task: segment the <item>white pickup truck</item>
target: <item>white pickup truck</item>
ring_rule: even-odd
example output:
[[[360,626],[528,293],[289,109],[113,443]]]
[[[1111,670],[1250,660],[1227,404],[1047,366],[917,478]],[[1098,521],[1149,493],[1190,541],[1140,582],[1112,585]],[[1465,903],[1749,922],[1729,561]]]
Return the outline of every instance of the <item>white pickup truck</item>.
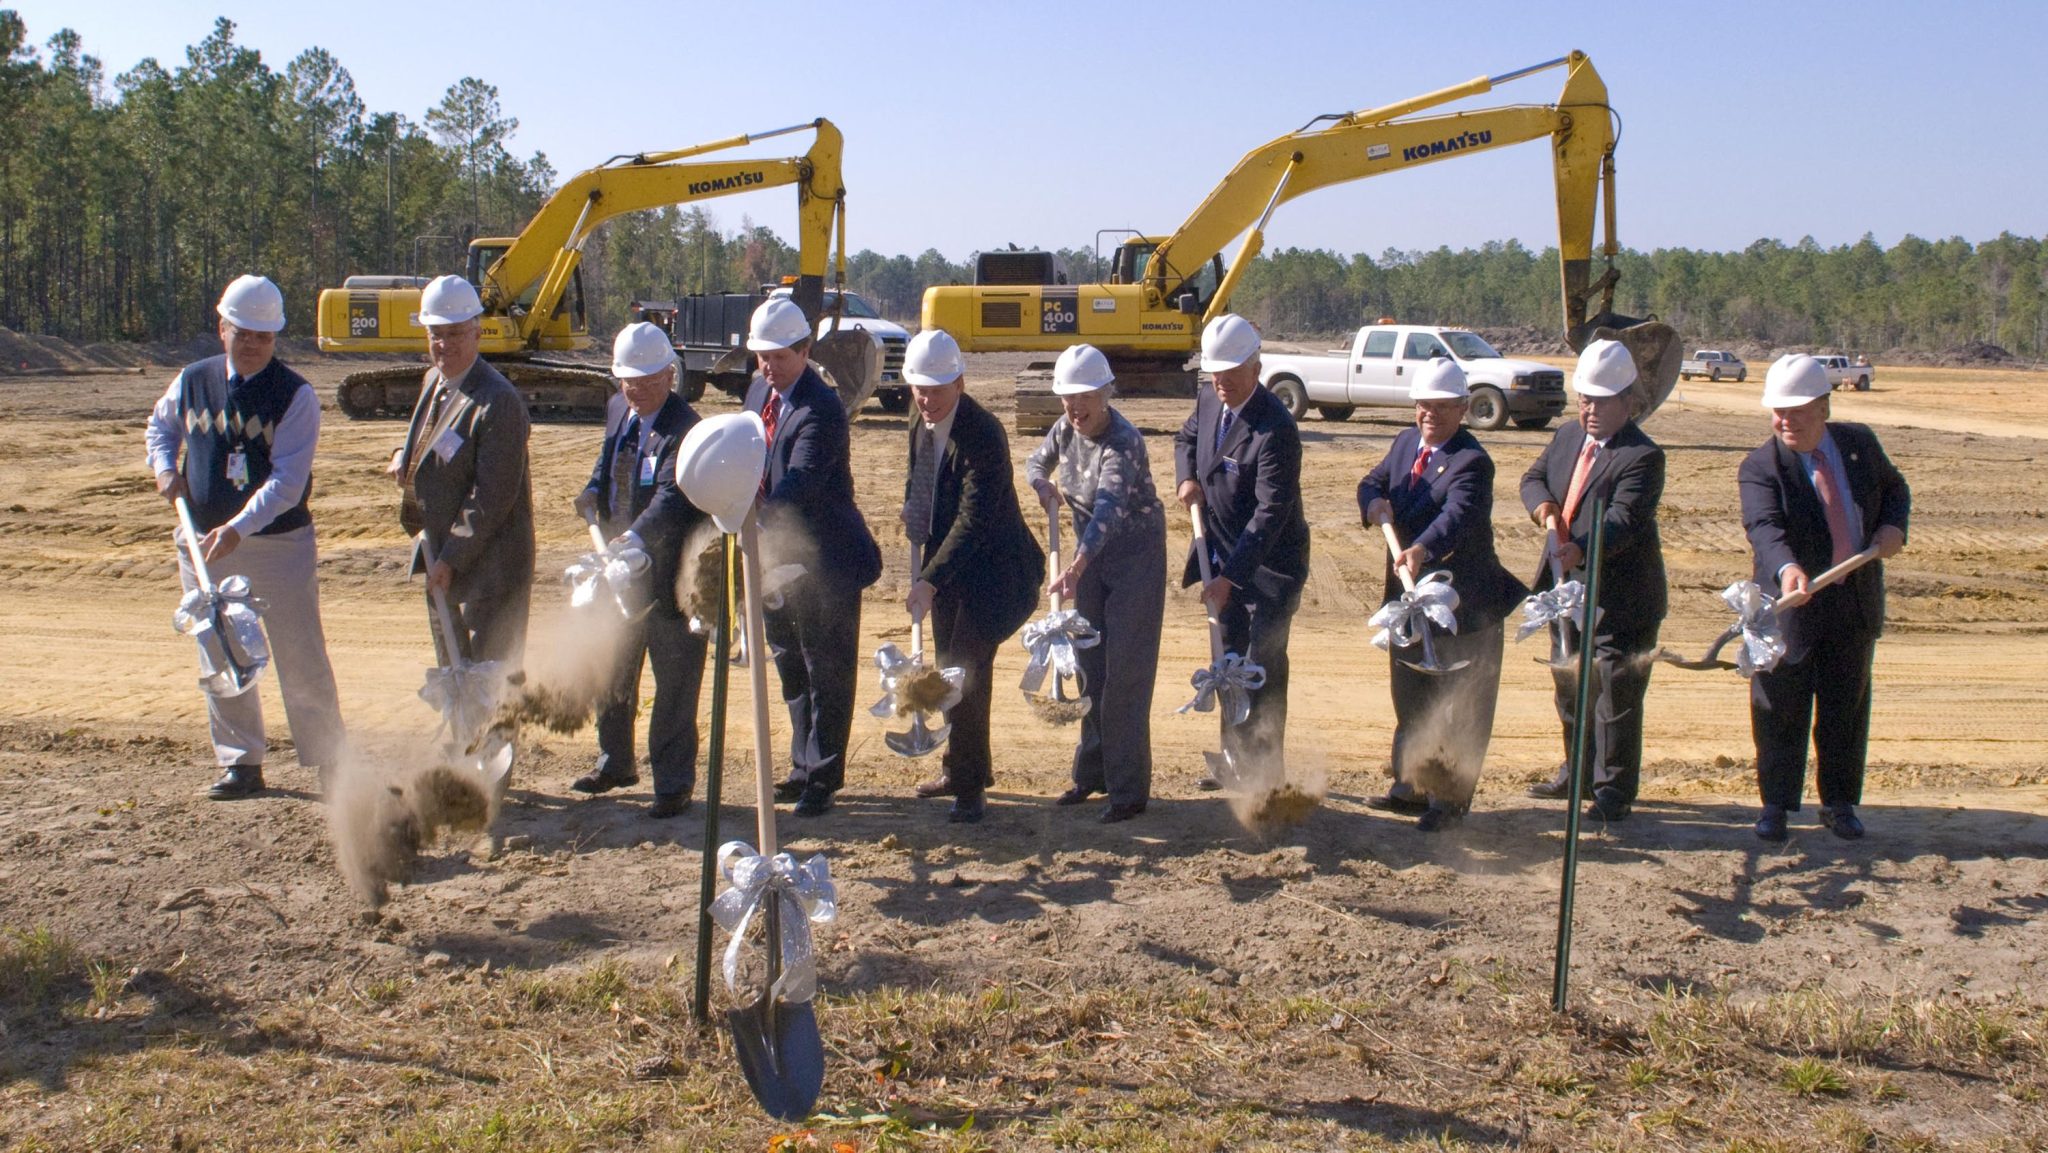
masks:
[[[1853,358],[1843,355],[1819,355],[1814,357],[1825,369],[1831,390],[1847,386],[1859,391],[1869,391],[1874,377],[1874,368],[1861,357]]]
[[[1746,380],[1746,363],[1734,353],[1721,350],[1703,349],[1695,352],[1693,356],[1682,360],[1680,374],[1682,380],[1689,381],[1697,375],[1716,382],[1725,378],[1741,382]]]
[[[1349,351],[1305,355],[1266,353],[1261,356],[1261,381],[1298,420],[1313,406],[1327,420],[1344,420],[1359,407],[1411,408],[1408,389],[1410,374],[1437,355],[1456,360],[1467,376],[1473,399],[1466,423],[1477,430],[1496,430],[1512,420],[1518,428],[1539,429],[1566,409],[1565,374],[1561,369],[1531,361],[1504,358],[1477,334],[1457,328],[1381,324],[1360,328]]]

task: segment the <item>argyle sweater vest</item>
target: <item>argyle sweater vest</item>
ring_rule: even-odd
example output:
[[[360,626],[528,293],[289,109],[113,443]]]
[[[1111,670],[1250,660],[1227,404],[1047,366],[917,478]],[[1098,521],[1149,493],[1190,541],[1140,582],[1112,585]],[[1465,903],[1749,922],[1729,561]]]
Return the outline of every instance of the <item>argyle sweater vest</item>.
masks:
[[[271,451],[278,427],[299,389],[310,387],[302,377],[275,358],[257,375],[230,389],[225,355],[194,363],[183,370],[181,402],[185,445],[184,475],[191,493],[195,521],[202,531],[211,531],[232,519],[272,474]],[[310,524],[311,475],[297,505],[279,514],[258,535],[282,533]],[[246,454],[247,480],[239,485],[227,475],[231,456],[238,451]]]

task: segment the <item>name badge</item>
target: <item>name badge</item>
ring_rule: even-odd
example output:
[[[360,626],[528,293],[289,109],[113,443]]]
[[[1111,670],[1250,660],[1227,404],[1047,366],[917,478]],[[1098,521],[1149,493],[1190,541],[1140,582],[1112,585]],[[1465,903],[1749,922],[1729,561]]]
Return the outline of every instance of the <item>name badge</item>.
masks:
[[[248,488],[250,477],[246,452],[237,450],[230,453],[226,461],[225,473],[227,481],[237,488]]]
[[[658,460],[655,455],[644,455],[641,459],[640,464],[638,484],[643,487],[655,484]]]
[[[431,450],[436,458],[444,464],[451,460],[464,441],[461,435],[455,428],[451,427],[443,431],[433,444]]]
[[[1221,462],[1225,472],[1231,474],[1239,474],[1241,466],[1235,458],[1225,456]]]

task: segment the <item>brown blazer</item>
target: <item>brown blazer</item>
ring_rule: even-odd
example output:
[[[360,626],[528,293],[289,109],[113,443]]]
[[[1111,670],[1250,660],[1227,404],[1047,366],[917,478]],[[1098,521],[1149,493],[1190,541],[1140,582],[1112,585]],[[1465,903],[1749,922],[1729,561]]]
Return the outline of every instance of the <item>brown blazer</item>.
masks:
[[[487,362],[479,358],[451,396],[438,422],[453,445],[445,458],[434,450],[426,415],[442,380],[436,368],[427,372],[399,459],[400,476],[410,476],[428,547],[455,570],[450,594],[458,601],[470,601],[531,583],[535,557],[535,534],[527,455],[530,416],[517,389]],[[425,556],[415,554],[415,568],[425,568]]]

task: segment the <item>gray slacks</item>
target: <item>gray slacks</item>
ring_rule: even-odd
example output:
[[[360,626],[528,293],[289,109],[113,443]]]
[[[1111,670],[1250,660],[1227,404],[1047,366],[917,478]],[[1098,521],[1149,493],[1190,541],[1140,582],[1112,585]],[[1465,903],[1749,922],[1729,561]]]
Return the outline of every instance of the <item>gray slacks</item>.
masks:
[[[1071,771],[1075,786],[1091,792],[1107,792],[1112,805],[1141,805],[1148,802],[1152,765],[1150,722],[1166,596],[1166,555],[1163,521],[1158,532],[1136,539],[1120,538],[1089,564],[1080,581],[1072,607],[1100,632],[1100,644],[1076,650],[1085,695],[1093,703],[1083,720]]]

